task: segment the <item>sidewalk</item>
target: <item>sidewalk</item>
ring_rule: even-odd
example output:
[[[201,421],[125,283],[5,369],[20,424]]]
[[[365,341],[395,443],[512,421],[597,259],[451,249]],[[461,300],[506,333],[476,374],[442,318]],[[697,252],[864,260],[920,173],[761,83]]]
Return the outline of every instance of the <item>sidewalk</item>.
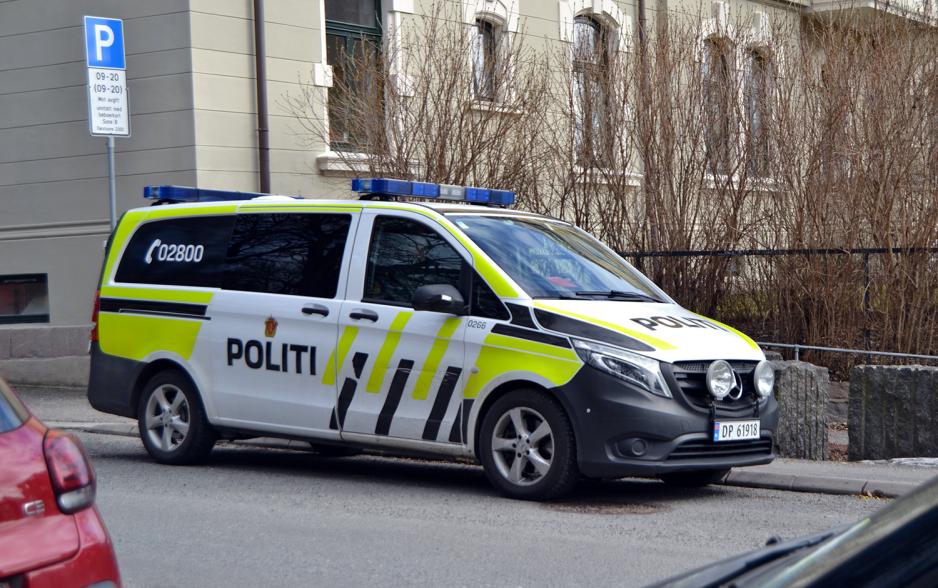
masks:
[[[829,494],[851,494],[893,498],[906,494],[920,484],[938,475],[938,459],[901,459],[888,462],[824,462],[790,459],[777,459],[772,464],[735,469],[723,480],[724,485]],[[49,426],[91,433],[137,437],[137,427],[135,421],[95,411],[88,403],[83,390],[71,388],[45,388],[19,387],[17,391],[33,412]],[[257,446],[275,449],[310,450],[305,442],[271,438],[259,438],[250,440],[232,442],[237,445]]]

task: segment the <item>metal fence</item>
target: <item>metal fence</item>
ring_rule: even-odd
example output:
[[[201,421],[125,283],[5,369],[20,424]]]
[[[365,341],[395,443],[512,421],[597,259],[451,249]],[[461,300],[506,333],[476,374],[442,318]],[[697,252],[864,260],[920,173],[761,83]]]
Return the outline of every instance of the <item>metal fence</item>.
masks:
[[[867,318],[873,315],[873,302],[871,298],[871,288],[877,277],[877,272],[871,270],[871,260],[877,256],[926,254],[931,258],[938,253],[938,247],[884,247],[882,248],[812,248],[776,249],[708,250],[643,251],[626,251],[619,254],[631,261],[635,267],[641,271],[652,270],[649,260],[668,258],[676,259],[701,258],[741,258],[752,257],[761,258],[784,257],[813,257],[860,256],[862,260],[862,280],[857,274],[857,294],[862,296],[862,301],[857,299],[858,307]],[[874,356],[893,357],[902,360],[938,361],[938,356],[907,353],[898,353],[873,350],[870,319],[864,318],[862,324],[862,349],[856,349],[798,343],[759,343],[767,347],[794,350],[795,359],[799,359],[803,351],[826,353],[849,354],[863,356],[869,364]],[[858,329],[856,342],[860,343],[861,334]],[[736,277],[746,282],[746,277],[742,275]]]
[[[902,353],[865,350],[794,344],[790,344],[758,341],[757,344],[761,347],[769,349],[792,349],[794,353],[794,360],[799,362],[801,350],[805,350],[862,355],[867,357],[868,363],[873,356],[897,357],[903,359],[911,359],[938,362],[938,356]]]

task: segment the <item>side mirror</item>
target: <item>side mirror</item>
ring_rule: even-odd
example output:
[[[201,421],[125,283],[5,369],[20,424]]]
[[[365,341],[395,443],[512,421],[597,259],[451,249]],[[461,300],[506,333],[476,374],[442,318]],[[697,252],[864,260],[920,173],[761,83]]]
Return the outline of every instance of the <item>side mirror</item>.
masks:
[[[461,294],[454,286],[447,284],[422,285],[415,291],[412,302],[413,309],[420,311],[428,311],[460,315],[466,314],[466,304]]]

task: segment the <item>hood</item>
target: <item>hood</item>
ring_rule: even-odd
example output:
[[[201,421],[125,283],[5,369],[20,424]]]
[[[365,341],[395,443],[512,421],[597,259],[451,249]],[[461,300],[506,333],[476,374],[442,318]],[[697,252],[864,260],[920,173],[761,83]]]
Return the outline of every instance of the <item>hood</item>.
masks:
[[[620,301],[612,300],[556,300],[534,300],[535,313],[544,328],[552,329],[549,324],[545,325],[545,312],[564,316],[595,327],[601,327],[603,331],[586,328],[582,334],[584,338],[602,340],[602,332],[612,332],[607,342],[629,348],[660,361],[670,362],[692,360],[763,360],[765,355],[752,339],[729,326],[689,311],[676,304]],[[567,328],[562,331],[568,335],[577,336],[577,332]],[[621,343],[629,339],[636,341],[635,345],[630,347]]]

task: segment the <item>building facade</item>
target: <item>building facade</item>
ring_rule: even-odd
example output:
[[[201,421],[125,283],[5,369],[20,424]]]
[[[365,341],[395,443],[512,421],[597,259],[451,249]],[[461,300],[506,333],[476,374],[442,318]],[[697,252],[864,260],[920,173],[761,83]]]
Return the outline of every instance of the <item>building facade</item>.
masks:
[[[328,95],[342,71],[338,61],[366,46],[382,51],[394,46],[399,32],[410,20],[444,6],[453,7],[475,43],[473,93],[483,101],[497,98],[486,65],[496,59],[499,35],[525,35],[530,46],[617,41],[614,50],[632,51],[640,24],[652,31],[668,13],[701,18],[717,37],[734,20],[757,32],[775,22],[844,10],[844,4],[806,0],[730,0],[717,2],[688,0],[419,0],[191,0],[0,0],[0,329],[29,326],[82,327],[87,324],[109,225],[105,138],[89,136],[82,15],[92,15],[124,19],[132,137],[116,139],[117,213],[142,204],[143,186],[170,184],[257,192],[268,181],[270,192],[311,197],[349,197],[348,179],[355,171],[337,151],[351,147],[342,118],[330,110]],[[261,91],[268,101],[267,121],[259,121],[255,7],[264,5],[263,32],[266,78]],[[290,100],[304,95],[322,122],[318,135],[299,124]],[[408,65],[399,63],[401,88],[406,87]],[[877,6],[859,0],[850,7],[873,11]],[[260,160],[269,159],[269,178],[262,177]],[[588,73],[593,64],[573,60],[573,65]],[[270,143],[265,157],[259,137],[265,134]],[[721,68],[720,53],[708,67]]]

